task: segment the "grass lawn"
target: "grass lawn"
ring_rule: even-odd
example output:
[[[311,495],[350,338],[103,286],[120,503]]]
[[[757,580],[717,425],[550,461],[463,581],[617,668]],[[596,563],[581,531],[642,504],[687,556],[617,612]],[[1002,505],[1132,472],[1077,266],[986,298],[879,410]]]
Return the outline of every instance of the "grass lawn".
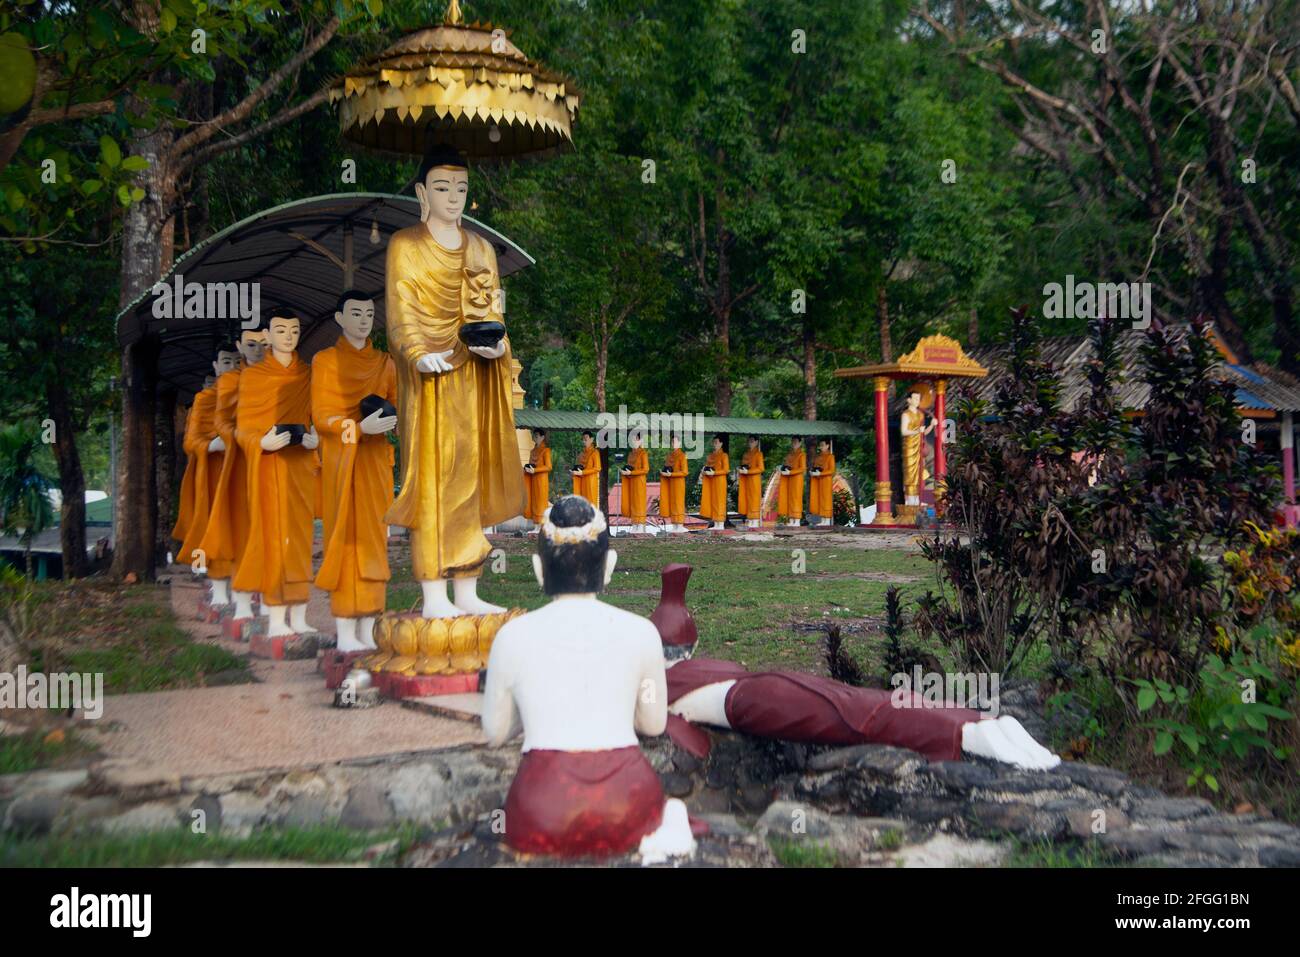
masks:
[[[285,861],[313,864],[360,862],[365,859],[364,852],[378,845],[390,845],[373,863],[392,863],[416,841],[422,830],[411,825],[380,832],[356,831],[334,825],[309,828],[282,828],[259,830],[244,838],[229,837],[218,834],[195,834],[187,827],[139,835],[65,834],[34,838],[17,838],[10,834],[0,834],[0,867],[154,867],[198,862]]]
[[[767,543],[689,534],[666,539],[616,539],[613,544],[620,557],[604,600],[647,617],[659,601],[661,568],[676,561],[694,566],[686,597],[700,635],[698,655],[734,660],[752,668],[788,668],[825,673],[822,649],[823,625],[838,622],[844,630],[846,648],[867,669],[878,670],[882,637],[880,631],[886,588],[895,583],[907,596],[934,586],[931,567],[915,549],[869,548],[858,534],[782,538]],[[533,575],[531,556],[536,550],[536,538],[509,537],[494,540],[504,554],[504,562],[491,560],[480,584],[483,597],[498,604],[535,609],[547,602]],[[389,593],[390,609],[419,608],[420,590],[412,580],[405,547],[397,547]]]
[[[45,582],[34,585],[28,636],[25,640],[29,669],[51,672],[104,673],[104,692],[111,694],[205,686],[218,674],[223,682],[240,679],[247,667],[244,661],[220,647],[193,641],[177,622],[170,603],[169,589],[164,585],[123,585],[95,579],[72,582]]]

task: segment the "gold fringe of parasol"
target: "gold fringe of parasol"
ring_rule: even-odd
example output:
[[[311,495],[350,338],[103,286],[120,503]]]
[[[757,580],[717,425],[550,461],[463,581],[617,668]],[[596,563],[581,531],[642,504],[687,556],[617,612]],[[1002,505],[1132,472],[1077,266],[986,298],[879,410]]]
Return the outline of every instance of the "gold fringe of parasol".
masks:
[[[451,0],[444,23],[409,34],[376,56],[369,57],[331,85],[328,99],[337,105],[342,139],[370,150],[392,154],[422,156],[431,144],[441,142],[454,146],[469,159],[484,161],[551,154],[570,145],[581,96],[570,80],[528,59],[508,38],[507,33],[488,24],[463,24],[458,0]]]

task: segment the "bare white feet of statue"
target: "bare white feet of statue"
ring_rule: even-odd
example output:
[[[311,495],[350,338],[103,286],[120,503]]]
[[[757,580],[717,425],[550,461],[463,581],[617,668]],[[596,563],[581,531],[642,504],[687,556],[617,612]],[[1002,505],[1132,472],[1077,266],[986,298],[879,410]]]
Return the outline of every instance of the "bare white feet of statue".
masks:
[[[725,530],[725,522],[715,522],[711,525],[711,530]]]
[[[427,619],[455,617],[464,613],[452,603],[447,596],[446,579],[436,579],[421,582],[423,596],[422,617]]]
[[[278,605],[267,605],[266,607],[268,622],[267,634],[271,637],[284,637],[291,636],[295,633],[287,621],[288,606]]]
[[[465,614],[478,615],[501,613],[506,610],[502,607],[486,602],[477,596],[477,586],[478,578],[474,577],[453,579],[453,604]]]
[[[226,605],[230,603],[229,579],[212,579],[210,583],[211,585],[211,591],[210,604],[216,606]]]
[[[671,798],[666,801],[660,826],[641,840],[639,850],[643,865],[651,865],[665,862],[671,857],[691,856],[697,847],[691,832],[687,808],[680,799]]]
[[[338,651],[343,653],[364,650],[364,646],[358,641],[357,634],[358,621],[354,618],[346,618],[335,616],[336,628],[336,646]]]
[[[1013,717],[1005,716],[996,719],[990,718],[965,724],[962,729],[962,751],[1031,770],[1047,770],[1057,766],[1061,759],[1036,742]]]
[[[313,633],[317,630],[308,623],[305,616],[307,607],[306,602],[290,606],[290,613],[289,620],[290,626],[295,633],[302,634]]]
[[[359,619],[357,630],[357,639],[365,650],[377,650],[377,646],[374,639],[374,631],[376,620],[376,616],[365,616]]]
[[[236,590],[232,592],[235,606],[233,613],[233,618],[238,619],[249,618],[253,617],[252,602],[253,593]]]
[[[792,519],[787,523],[792,527],[796,527],[800,525],[800,519]]]

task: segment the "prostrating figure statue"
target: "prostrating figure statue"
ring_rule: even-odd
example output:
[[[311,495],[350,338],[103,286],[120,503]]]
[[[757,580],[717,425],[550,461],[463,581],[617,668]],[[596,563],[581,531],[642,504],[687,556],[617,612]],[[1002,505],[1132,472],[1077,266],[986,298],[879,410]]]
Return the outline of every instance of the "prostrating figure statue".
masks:
[[[552,452],[549,445],[546,431],[542,429],[534,429],[532,434],[534,443],[528,462],[524,467],[527,494],[526,517],[536,525],[540,525],[549,506],[549,476],[552,470]]]
[[[304,615],[312,581],[312,538],[319,471],[316,450],[319,440],[311,421],[311,369],[295,352],[302,332],[298,317],[273,315],[268,326],[270,353],[262,362],[243,371],[234,436],[246,459],[249,514],[248,540],[233,579],[236,590],[260,593],[267,612],[269,637],[313,632]]]
[[[836,465],[829,438],[818,441],[818,451],[810,471],[810,487],[809,514],[817,518],[817,524],[821,526],[829,526],[833,524],[833,480],[836,470]]]
[[[806,472],[806,457],[802,437],[795,436],[791,440],[790,450],[781,466],[778,493],[778,515],[784,515],[789,526],[800,526],[803,512],[804,477]]]
[[[626,463],[621,472],[622,480],[622,511],[632,523],[631,534],[640,534],[645,532],[647,509],[647,476],[649,469],[648,453],[644,447],[643,433],[638,429],[633,429],[629,437],[632,447],[628,455]]]
[[[583,446],[579,454],[577,461],[571,470],[573,485],[573,494],[581,496],[594,506],[598,506],[599,494],[599,484],[601,467],[599,450],[594,446],[594,434],[585,430],[581,435]]]
[[[487,240],[462,228],[461,217],[467,203],[468,171],[464,159],[451,147],[436,147],[426,158],[415,185],[423,222],[396,232],[389,242],[386,264],[386,305],[389,346],[397,368],[398,418],[402,462],[400,492],[385,520],[410,529],[413,572],[423,589],[423,617],[432,618],[504,611],[477,596],[478,579],[491,548],[483,529],[524,513],[525,493],[513,419],[510,351],[505,332],[496,252]],[[454,582],[454,601],[447,598],[447,580]]]
[[[757,435],[749,435],[748,446],[738,470],[738,510],[745,518],[747,528],[757,528],[761,525],[763,493],[763,474],[765,466],[760,440]]]
[[[564,496],[553,505],[540,533],[534,567],[539,583],[553,601],[502,626],[490,651],[482,718],[483,728],[491,744],[499,746],[523,729],[523,756],[505,804],[505,839],[516,851],[572,856],[628,853],[638,849],[649,858],[692,851],[693,841],[684,805],[675,799],[666,802],[658,776],[639,748],[637,733],[655,737],[665,731],[668,710],[664,658],[658,630],[647,620],[600,601],[597,596],[611,578],[616,562],[604,516],[580,496]]]
[[[217,488],[212,499],[209,519],[199,544],[213,587],[212,605],[227,604],[227,589],[247,543],[249,523],[246,461],[234,435],[242,372],[263,361],[268,343],[265,325],[242,330],[237,345],[240,357],[239,366],[220,375],[217,382],[214,427],[217,434],[210,444],[210,449],[224,451]],[[237,621],[252,619],[252,592],[235,590],[229,597],[235,602],[232,617]]]
[[[713,450],[706,460],[702,473],[701,515],[712,522],[711,530],[721,530],[725,528],[727,495],[727,485],[730,469],[729,457],[724,449],[722,436],[715,436],[713,440]]]
[[[317,353],[311,363],[311,417],[320,435],[324,553],[315,584],[331,594],[331,611],[335,617],[339,652],[376,648],[373,639],[375,617],[385,610],[389,571],[385,514],[392,505],[394,452],[387,435],[396,427],[396,372],[390,356],[373,348],[369,338],[375,320],[375,303],[370,296],[355,290],[341,294],[334,317],[342,332],[336,344]]]
[[[197,550],[205,532],[219,481],[226,448],[216,429],[217,378],[237,368],[239,356],[235,343],[224,343],[218,346],[212,366],[215,374],[208,377],[202,390],[196,394],[187,418],[183,444],[187,462],[181,488],[178,518],[171,536],[181,542],[178,562],[194,565],[199,574],[208,574],[207,563]],[[222,578],[219,591],[215,580],[210,598],[213,605],[224,605],[229,603],[228,581]]]
[[[902,448],[902,466],[905,506],[919,506],[921,490],[928,475],[924,461],[924,437],[935,428],[934,418],[926,424],[926,413],[920,408],[921,394],[914,391],[908,394],[906,409],[901,413],[899,426]]]
[[[671,448],[660,474],[659,513],[665,524],[665,531],[671,533],[685,533],[685,483],[688,466],[685,454],[681,447],[681,438],[674,432],[670,437]]]

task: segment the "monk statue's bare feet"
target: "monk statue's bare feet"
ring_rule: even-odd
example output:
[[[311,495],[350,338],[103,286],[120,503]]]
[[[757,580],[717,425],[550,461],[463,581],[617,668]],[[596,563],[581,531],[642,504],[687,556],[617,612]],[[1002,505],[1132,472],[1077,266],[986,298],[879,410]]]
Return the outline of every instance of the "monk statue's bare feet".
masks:
[[[338,651],[343,653],[367,650],[367,646],[360,642],[358,638],[358,620],[354,618],[336,617],[336,646]]]
[[[1060,758],[1038,744],[1023,728],[1015,718],[1005,716],[995,719],[990,718],[965,724],[962,728],[962,751],[1031,770],[1047,770],[1060,764]]]
[[[357,640],[364,649],[377,650],[377,646],[374,639],[374,629],[376,621],[376,616],[366,616],[359,619],[357,630]]]
[[[445,578],[421,582],[423,596],[422,617],[426,619],[457,617],[465,613],[448,599]]]
[[[494,605],[479,598],[476,591],[478,578],[459,578],[454,580],[454,604],[462,613],[472,615],[483,615],[505,612],[503,607]]]
[[[305,616],[306,610],[306,603],[302,603],[290,606],[289,624],[291,629],[298,634],[302,634],[315,633],[315,629],[308,623]]]
[[[294,631],[287,622],[288,606],[278,605],[266,605],[268,624],[267,634],[271,637],[285,637],[293,635]]]

